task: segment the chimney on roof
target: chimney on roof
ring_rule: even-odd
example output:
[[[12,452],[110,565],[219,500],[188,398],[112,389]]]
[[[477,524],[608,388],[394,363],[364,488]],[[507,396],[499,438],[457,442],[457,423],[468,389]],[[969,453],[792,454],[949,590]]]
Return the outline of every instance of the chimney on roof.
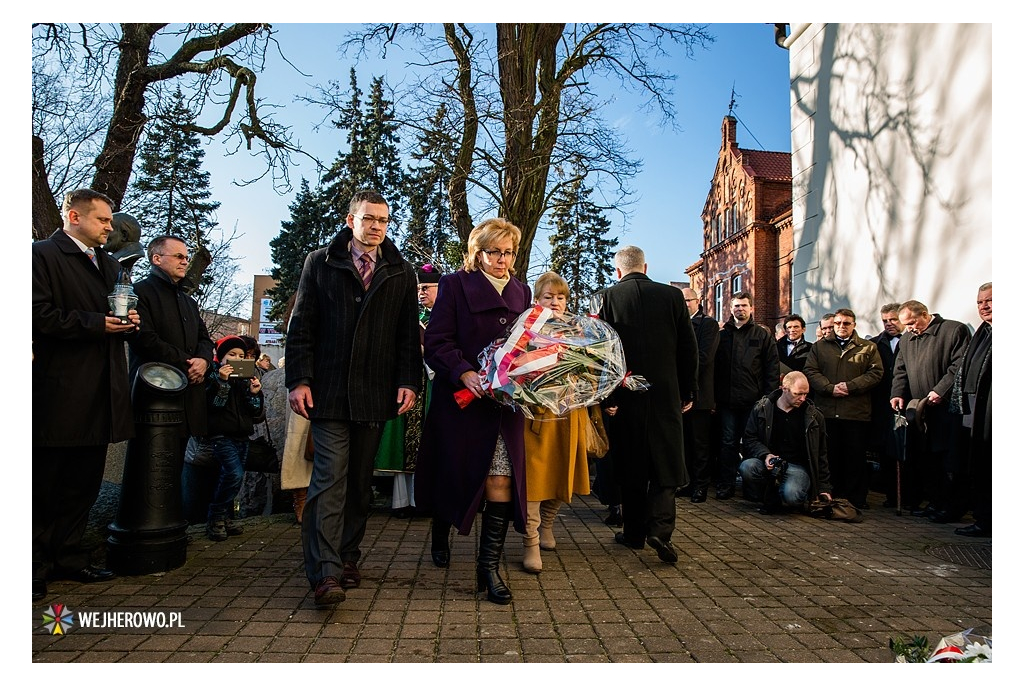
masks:
[[[736,130],[737,121],[735,117],[728,115],[724,117],[722,127],[722,149],[737,147]]]

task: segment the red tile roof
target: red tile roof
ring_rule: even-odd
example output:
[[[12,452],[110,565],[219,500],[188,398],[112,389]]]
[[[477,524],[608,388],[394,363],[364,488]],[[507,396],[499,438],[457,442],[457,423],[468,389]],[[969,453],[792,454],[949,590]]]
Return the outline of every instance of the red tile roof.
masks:
[[[792,180],[791,153],[734,148],[734,152],[739,155],[741,163],[752,177],[770,180]]]

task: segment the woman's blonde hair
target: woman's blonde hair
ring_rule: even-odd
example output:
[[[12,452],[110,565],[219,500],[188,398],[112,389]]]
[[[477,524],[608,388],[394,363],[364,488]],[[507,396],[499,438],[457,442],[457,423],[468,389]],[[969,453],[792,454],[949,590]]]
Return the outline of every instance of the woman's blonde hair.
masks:
[[[511,238],[513,245],[512,250],[518,252],[521,236],[521,230],[510,222],[502,218],[492,218],[483,221],[472,230],[468,239],[467,252],[464,257],[464,269],[469,272],[479,269],[477,257],[478,253],[482,250],[491,248],[496,244],[504,239]],[[510,264],[508,273],[514,273],[514,267]]]
[[[539,276],[534,285],[533,294],[535,301],[548,289],[555,294],[564,294],[567,298],[570,293],[567,281],[557,273],[553,271],[548,271]]]

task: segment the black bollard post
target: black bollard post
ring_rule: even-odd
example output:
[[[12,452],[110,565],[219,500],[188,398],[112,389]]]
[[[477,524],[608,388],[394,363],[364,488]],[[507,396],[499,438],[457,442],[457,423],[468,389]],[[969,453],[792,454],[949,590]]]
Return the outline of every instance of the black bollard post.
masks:
[[[184,392],[189,381],[180,370],[163,363],[149,362],[141,366],[132,388],[132,403],[134,408],[136,436],[128,441],[118,512],[114,522],[108,526],[107,566],[120,575],[137,575],[171,570],[185,564],[188,524],[183,515],[181,485],[182,457],[180,425],[184,422]]]

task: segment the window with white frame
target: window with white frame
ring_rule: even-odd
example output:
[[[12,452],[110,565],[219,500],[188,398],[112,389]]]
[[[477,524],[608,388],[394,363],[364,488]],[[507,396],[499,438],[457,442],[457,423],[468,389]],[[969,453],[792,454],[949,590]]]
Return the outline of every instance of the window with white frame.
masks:
[[[731,291],[733,294],[741,292],[743,290],[742,283],[742,274],[737,274],[732,277],[731,286]]]
[[[718,282],[715,286],[715,318],[719,321],[724,321],[723,315],[724,301],[724,282]]]

